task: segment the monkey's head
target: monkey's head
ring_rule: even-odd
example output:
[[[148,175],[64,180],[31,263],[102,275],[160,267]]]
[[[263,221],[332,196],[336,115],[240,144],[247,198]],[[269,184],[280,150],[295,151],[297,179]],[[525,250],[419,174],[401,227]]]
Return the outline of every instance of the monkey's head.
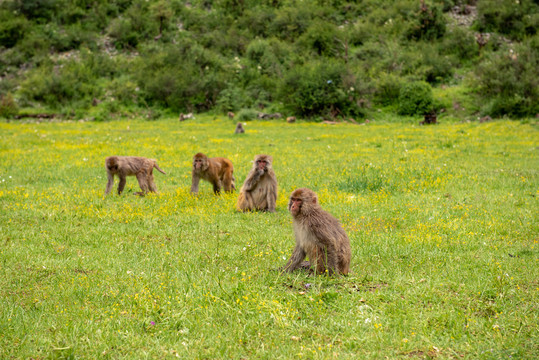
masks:
[[[300,214],[305,215],[318,207],[318,199],[316,193],[311,190],[307,188],[299,188],[291,193],[288,208],[292,216],[296,217]]]
[[[197,153],[193,158],[193,169],[199,171],[205,171],[208,167],[209,166],[208,162],[208,158],[205,154],[199,153]]]
[[[115,156],[111,156],[106,159],[106,167],[108,171],[112,173],[116,173],[118,170],[118,158]]]
[[[268,155],[262,155],[264,154],[255,156],[254,163],[254,167],[258,170],[260,170],[266,172],[270,169],[271,169],[271,165],[273,160],[272,156]]]

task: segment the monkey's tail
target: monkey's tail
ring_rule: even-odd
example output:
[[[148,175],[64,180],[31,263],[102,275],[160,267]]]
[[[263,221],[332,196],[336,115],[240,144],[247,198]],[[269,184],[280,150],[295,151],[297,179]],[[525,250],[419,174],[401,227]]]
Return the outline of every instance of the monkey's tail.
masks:
[[[160,172],[164,174],[166,174],[166,172],[165,172],[160,168],[159,167],[156,162],[155,164],[154,162],[154,168],[155,168]]]

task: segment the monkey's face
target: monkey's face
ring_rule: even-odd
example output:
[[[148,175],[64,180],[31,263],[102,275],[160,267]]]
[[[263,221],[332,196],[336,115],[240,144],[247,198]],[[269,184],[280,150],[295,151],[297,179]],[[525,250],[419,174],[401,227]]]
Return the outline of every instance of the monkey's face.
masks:
[[[268,162],[264,159],[260,159],[256,161],[256,165],[258,170],[263,170],[261,171],[267,172],[267,170]]]
[[[300,214],[306,215],[312,211],[317,208],[318,201],[316,193],[311,190],[307,188],[300,188],[292,192],[288,206],[289,211],[294,217]]]
[[[111,158],[109,158],[106,163],[107,170],[111,173],[117,173],[118,171],[119,166],[118,163],[117,158],[113,157]]]
[[[193,161],[193,168],[198,171],[201,170],[203,171],[207,169],[208,165],[208,161],[206,157],[199,154],[198,154],[194,156]]]
[[[195,158],[193,162],[194,169],[198,170],[202,168],[203,164],[203,163],[202,159],[197,159]]]
[[[288,208],[290,212],[293,216],[296,216],[300,213],[303,202],[304,201],[300,198],[296,197],[291,197],[288,206]]]

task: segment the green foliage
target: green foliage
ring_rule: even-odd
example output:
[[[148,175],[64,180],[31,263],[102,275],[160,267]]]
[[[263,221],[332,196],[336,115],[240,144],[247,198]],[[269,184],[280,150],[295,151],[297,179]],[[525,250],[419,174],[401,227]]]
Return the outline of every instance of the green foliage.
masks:
[[[247,121],[256,120],[258,115],[258,111],[254,109],[241,109],[238,113],[236,117],[238,121]]]
[[[402,85],[402,81],[400,77],[391,73],[381,73],[375,85],[376,90],[375,91],[374,98],[377,103],[386,106],[396,104],[398,103],[400,93]]]
[[[145,98],[148,103],[167,106],[175,111],[192,110],[200,111],[209,110],[215,106],[220,92],[224,89],[235,72],[239,70],[235,64],[226,64],[220,56],[208,50],[190,42],[182,43],[184,44],[157,48],[152,45],[142,50],[144,60],[139,60],[135,74],[138,84]]]
[[[298,39],[297,44],[301,51],[308,51],[309,53],[313,53],[320,56],[331,56],[337,54],[337,47],[340,46],[339,39],[340,35],[335,25],[334,25],[326,21],[318,20],[313,22],[301,37]]]
[[[408,38],[416,40],[432,40],[440,38],[445,34],[446,26],[442,11],[439,7],[433,4],[425,3],[425,0],[421,0],[420,7],[414,17],[416,22],[412,24],[407,33]]]
[[[361,110],[357,104],[357,96],[354,92],[354,81],[352,76],[348,71],[343,63],[332,61],[325,61],[323,62],[313,62],[293,68],[286,75],[281,90],[281,98],[285,106],[293,113],[301,116],[312,117],[320,114],[326,116],[331,117],[349,115],[355,116],[361,114]]]
[[[0,94],[0,118],[11,118],[18,114],[18,107],[11,93],[6,93],[8,94]]]
[[[490,66],[491,59],[511,41],[516,45],[530,42],[539,27],[538,5],[532,0],[513,1],[437,0],[365,0],[358,2],[335,0],[306,1],[294,0],[192,0],[147,1],[143,0],[80,1],[66,0],[0,0],[0,56],[1,88],[12,92],[17,99],[34,106],[86,108],[93,97],[116,97],[123,106],[162,108],[176,112],[275,107],[314,118],[350,115],[361,116],[373,104],[385,106],[391,112],[401,83],[411,80],[423,80],[434,86],[460,85],[465,78],[471,88],[483,88],[482,77],[471,76]],[[533,97],[520,91],[499,101],[487,91],[478,92],[479,101],[496,109],[495,113],[529,114]],[[88,55],[83,55],[79,67],[63,61],[87,52],[110,59],[103,72],[89,62]],[[449,13],[458,5],[463,12],[477,4],[478,20],[472,27]],[[489,33],[488,42],[480,51],[473,34],[478,31]],[[517,78],[531,88],[534,72],[525,70]],[[319,70],[337,78],[332,87],[317,78],[327,74],[314,74]],[[69,71],[74,71],[82,79],[77,83]],[[119,79],[128,85],[122,91]],[[96,73],[85,73],[85,66]],[[300,86],[292,90],[289,85]],[[510,109],[528,108],[524,111]]]
[[[434,100],[431,86],[428,83],[420,81],[405,83],[401,88],[399,94],[398,113],[402,115],[423,115],[432,111]]]
[[[246,91],[239,87],[234,85],[230,85],[221,91],[218,96],[217,101],[217,107],[218,111],[225,113],[229,111],[236,111],[241,108],[250,106],[251,105],[247,98]]]
[[[522,45],[513,47],[506,47],[498,52],[489,55],[488,60],[480,64],[477,68],[476,73],[478,77],[479,93],[490,101],[483,107],[482,112],[491,116],[497,116],[508,115],[521,117],[526,116],[535,116],[539,111],[539,59],[538,35],[533,41],[529,41]]]
[[[5,10],[0,10],[0,47],[10,48],[16,45],[18,41],[22,39],[24,35],[28,28],[28,22],[26,18],[19,16],[13,16],[13,13]]]
[[[499,0],[497,1],[478,1],[477,7],[478,15],[476,26],[477,30],[483,32],[496,32],[507,35],[514,39],[522,40],[529,35],[535,35],[539,26],[539,5],[537,1],[529,0]]]

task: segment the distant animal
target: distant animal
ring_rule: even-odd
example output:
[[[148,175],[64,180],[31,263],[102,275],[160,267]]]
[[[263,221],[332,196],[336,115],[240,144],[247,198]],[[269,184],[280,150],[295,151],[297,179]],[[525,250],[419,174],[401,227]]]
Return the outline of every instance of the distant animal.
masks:
[[[245,131],[241,122],[238,122],[236,126],[235,133],[235,134],[244,133],[245,133]]]
[[[187,114],[180,113],[179,120],[180,121],[184,121],[188,119],[194,119],[194,117],[193,113],[189,113]]]

